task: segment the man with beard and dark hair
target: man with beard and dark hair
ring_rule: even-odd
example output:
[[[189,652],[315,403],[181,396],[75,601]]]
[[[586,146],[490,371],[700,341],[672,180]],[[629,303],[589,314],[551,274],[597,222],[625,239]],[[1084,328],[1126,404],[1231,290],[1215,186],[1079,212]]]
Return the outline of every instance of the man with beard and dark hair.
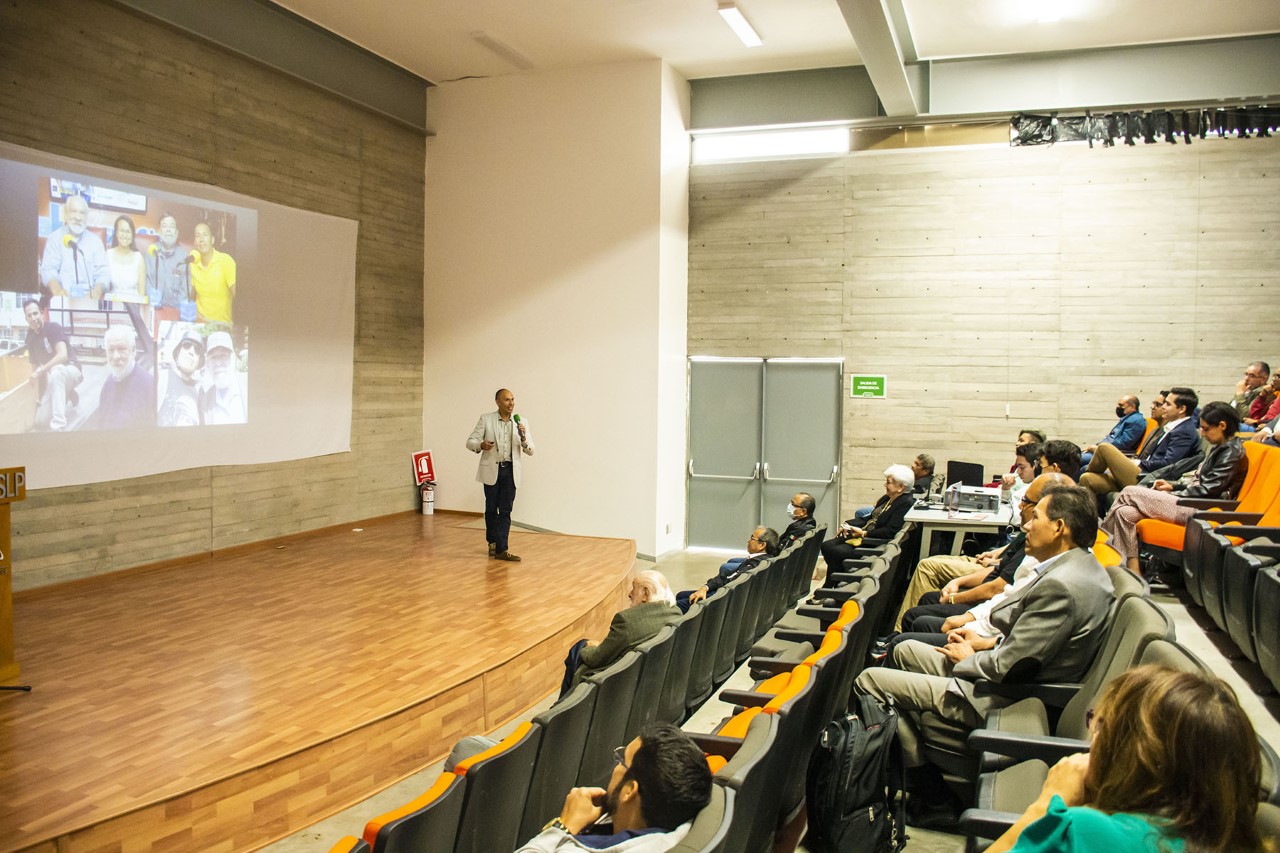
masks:
[[[153,376],[137,364],[136,345],[137,335],[131,328],[123,325],[115,325],[108,328],[103,338],[109,373],[102,386],[94,425],[100,429],[120,429],[144,427],[154,424],[155,384]]]
[[[29,362],[32,368],[31,380],[37,391],[36,428],[64,431],[68,425],[67,410],[77,399],[75,389],[83,380],[83,373],[62,326],[48,321],[44,305],[33,298],[23,302],[24,315],[29,327],[25,341]]]
[[[710,802],[712,775],[702,752],[686,734],[673,725],[662,723],[648,726],[626,746],[615,749],[615,766],[606,790],[596,787],[573,788],[567,795],[562,813],[515,853],[548,853],[566,851],[600,850],[633,853],[656,853],[672,849],[686,834],[696,814]]]

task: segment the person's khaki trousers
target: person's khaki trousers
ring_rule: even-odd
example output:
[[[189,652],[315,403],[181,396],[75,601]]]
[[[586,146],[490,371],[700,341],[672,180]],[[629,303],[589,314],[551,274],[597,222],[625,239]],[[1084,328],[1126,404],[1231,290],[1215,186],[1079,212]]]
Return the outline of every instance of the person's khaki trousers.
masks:
[[[1112,444],[1100,444],[1097,448],[1085,473],[1081,476],[1080,485],[1086,486],[1098,496],[1118,491],[1127,486],[1136,485],[1142,474],[1140,467],[1136,461],[1126,456]]]

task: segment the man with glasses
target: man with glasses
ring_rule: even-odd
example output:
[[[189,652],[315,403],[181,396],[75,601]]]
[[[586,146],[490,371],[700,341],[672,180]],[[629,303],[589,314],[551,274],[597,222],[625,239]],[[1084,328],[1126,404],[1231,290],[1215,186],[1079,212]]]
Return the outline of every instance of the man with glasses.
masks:
[[[1261,360],[1248,365],[1241,380],[1235,385],[1235,396],[1230,401],[1242,420],[1249,415],[1250,408],[1255,399],[1265,390],[1271,373],[1269,365]]]
[[[710,802],[712,775],[703,754],[690,737],[673,725],[663,723],[647,726],[635,740],[614,750],[615,765],[607,788],[579,787],[569,791],[560,815],[549,822],[540,833],[518,849],[515,853],[551,853],[555,851],[600,850],[633,853],[656,853],[669,850],[685,837],[695,816]]]
[[[947,583],[940,591],[923,595],[916,606],[907,610],[902,619],[902,631],[885,650],[891,661],[893,648],[909,639],[919,639],[937,645],[945,645],[945,634],[938,634],[952,617],[960,617],[976,606],[993,600],[1015,582],[1020,571],[1025,575],[1039,563],[1025,552],[1025,534],[1021,528],[1005,549],[996,565],[990,569],[982,568]],[[1053,485],[1074,485],[1070,477],[1057,472],[1043,474],[1033,480],[1020,500],[1020,521],[1024,526],[1030,518],[1045,489]],[[942,642],[935,642],[933,635],[941,636]]]
[[[687,611],[692,604],[712,596],[743,572],[755,568],[765,556],[776,556],[780,551],[778,533],[772,529],[765,527],[756,527],[747,543],[748,556],[731,558],[721,565],[716,575],[708,579],[704,585],[695,590],[686,590],[676,594],[676,603],[682,613]]]

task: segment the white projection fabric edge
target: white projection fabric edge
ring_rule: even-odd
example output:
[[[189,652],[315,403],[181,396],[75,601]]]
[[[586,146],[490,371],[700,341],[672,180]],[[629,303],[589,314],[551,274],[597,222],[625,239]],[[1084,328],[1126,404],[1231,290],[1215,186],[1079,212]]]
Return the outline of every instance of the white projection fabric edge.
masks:
[[[350,452],[357,222],[274,204],[207,185],[130,172],[0,143],[0,467],[26,466],[28,488],[37,489],[110,481],[215,465],[262,464]],[[76,358],[74,386],[56,420],[50,412],[50,368],[32,373],[51,352],[47,322],[70,327],[56,336]],[[33,361],[26,348],[34,329],[43,349]],[[126,396],[123,379],[139,377],[146,387]],[[181,375],[191,387],[186,396],[171,393]],[[44,297],[37,320],[26,302]]]

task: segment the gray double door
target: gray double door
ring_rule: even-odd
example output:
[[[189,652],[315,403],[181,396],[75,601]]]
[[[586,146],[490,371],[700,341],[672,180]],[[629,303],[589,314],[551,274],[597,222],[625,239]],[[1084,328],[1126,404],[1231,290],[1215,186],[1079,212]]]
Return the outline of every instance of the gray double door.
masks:
[[[781,532],[789,522],[785,508],[795,492],[809,492],[817,501],[816,519],[832,528],[839,510],[839,486],[842,364],[838,361],[793,359],[690,359],[689,371],[688,546],[743,549],[752,530],[761,524]]]

